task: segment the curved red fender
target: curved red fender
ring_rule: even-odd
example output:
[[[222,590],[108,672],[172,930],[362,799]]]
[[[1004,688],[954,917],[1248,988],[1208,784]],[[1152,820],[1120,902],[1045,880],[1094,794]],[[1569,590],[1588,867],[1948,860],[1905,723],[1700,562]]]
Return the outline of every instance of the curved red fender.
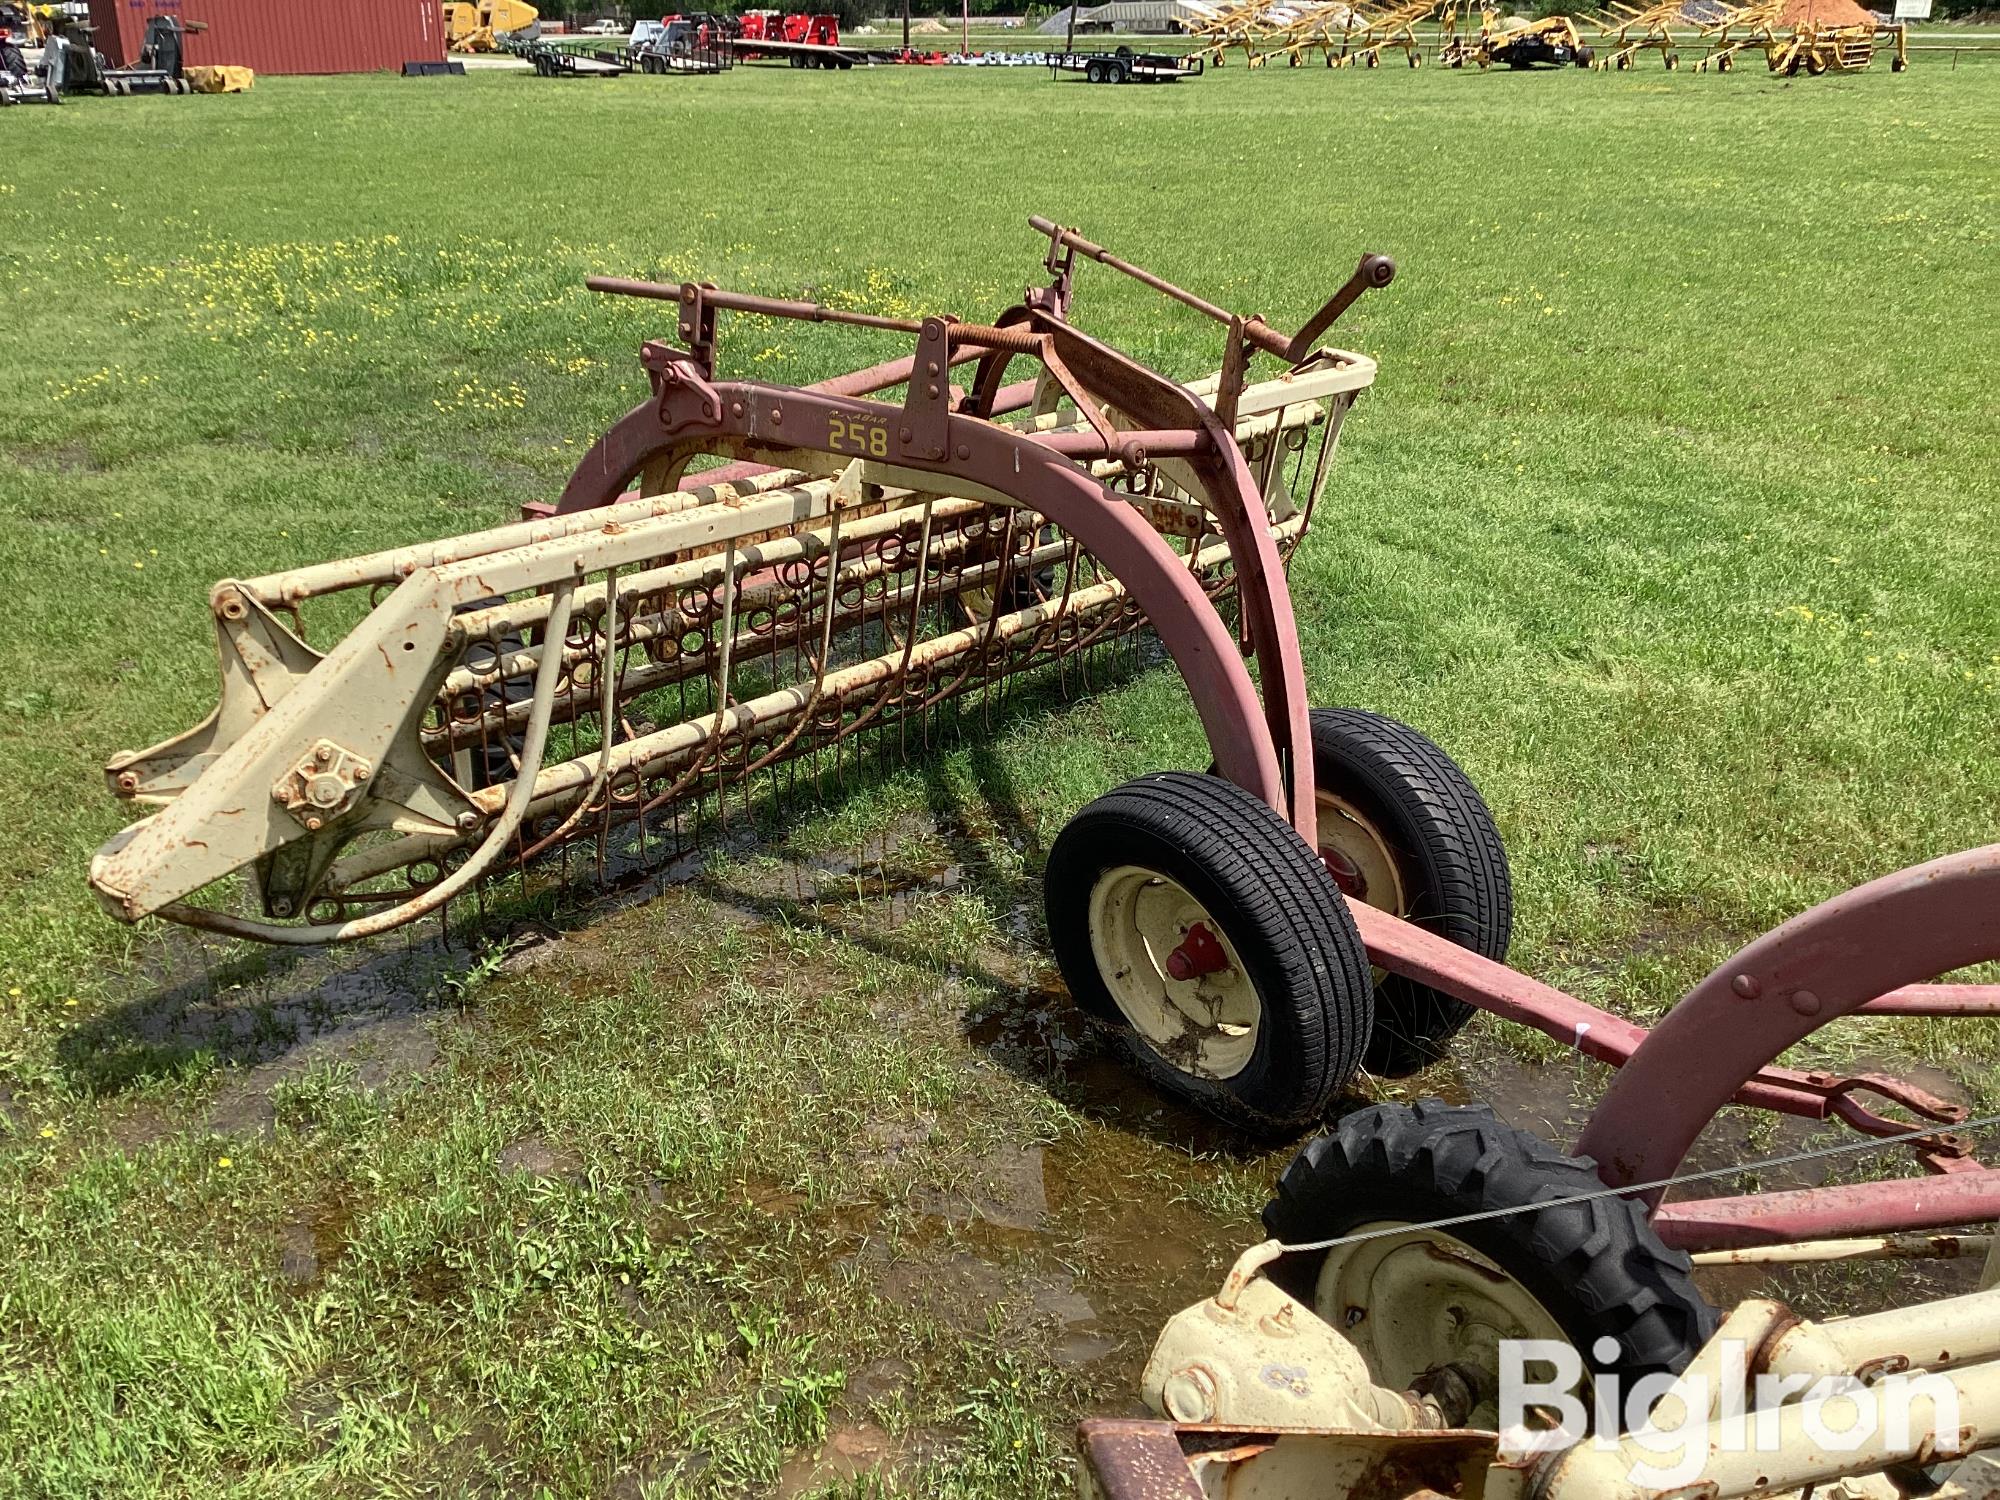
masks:
[[[984,487],[1032,508],[1064,528],[1122,583],[1146,614],[1181,673],[1221,772],[1263,799],[1312,841],[1315,835],[1309,753],[1293,773],[1290,797],[1271,726],[1231,634],[1186,563],[1138,513],[1064,456],[1030,437],[972,417],[951,418],[948,457],[897,451],[884,462]],[[575,469],[556,508],[568,512],[614,503],[643,469],[697,452],[776,457],[799,449],[851,457],[832,437],[853,422],[898,424],[901,409],[884,403],[751,382],[717,382],[699,391],[686,384],[665,385],[661,396],[632,409],[594,444]],[[1274,548],[1260,527],[1250,527],[1264,548],[1252,546],[1250,567],[1229,537],[1247,595],[1253,578],[1277,579],[1279,587],[1260,590],[1283,600],[1283,625],[1292,623]],[[1300,672],[1295,633],[1288,651],[1277,676],[1298,678]],[[1281,719],[1304,719],[1302,677]],[[1234,467],[1249,484],[1249,474],[1236,454]],[[1303,777],[1303,824],[1297,794]],[[1283,633],[1272,619],[1268,633]]]
[[[1673,1176],[1699,1133],[1759,1070],[1820,1026],[1898,988],[2000,956],[2000,845],[1988,845],[1909,868],[1844,892],[1761,936],[1711,973],[1670,1011],[1616,1076],[1577,1142],[1577,1154],[1593,1157],[1609,1186]]]

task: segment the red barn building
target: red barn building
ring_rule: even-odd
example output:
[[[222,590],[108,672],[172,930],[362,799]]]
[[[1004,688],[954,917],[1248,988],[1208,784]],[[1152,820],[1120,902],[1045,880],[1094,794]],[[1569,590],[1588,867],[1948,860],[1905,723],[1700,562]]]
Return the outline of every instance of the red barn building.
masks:
[[[399,70],[406,61],[438,62],[446,57],[443,18],[439,0],[88,0],[96,44],[116,66],[136,61],[149,18],[160,13],[178,16],[190,29],[184,47],[188,66],[219,64],[248,66],[260,74],[324,74]]]

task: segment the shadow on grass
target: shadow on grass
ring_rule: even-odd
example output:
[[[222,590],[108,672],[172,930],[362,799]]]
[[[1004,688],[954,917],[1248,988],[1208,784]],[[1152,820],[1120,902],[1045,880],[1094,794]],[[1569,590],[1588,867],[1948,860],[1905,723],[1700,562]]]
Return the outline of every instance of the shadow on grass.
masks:
[[[265,1068],[333,1038],[361,1043],[370,1029],[399,1026],[460,1000],[493,951],[529,934],[548,939],[584,929],[683,884],[763,918],[818,930],[900,963],[934,964],[935,955],[870,923],[867,909],[877,896],[891,893],[887,870],[858,903],[821,903],[748,896],[709,877],[704,869],[715,852],[759,852],[804,864],[783,836],[798,802],[825,812],[856,803],[913,762],[922,768],[924,807],[972,890],[991,911],[1006,913],[1009,940],[1028,949],[1041,944],[1040,900],[1034,877],[1010,875],[990,858],[991,839],[1011,840],[1023,869],[1038,871],[1043,857],[1037,834],[993,741],[1018,724],[1057,709],[1072,696],[1122,685],[1162,658],[1156,647],[1141,645],[1094,664],[1045,668],[975,706],[961,699],[952,720],[919,726],[913,748],[906,725],[877,732],[873,747],[851,749],[834,774],[839,789],[829,798],[824,775],[770,780],[727,811],[695,809],[688,834],[679,815],[654,852],[613,858],[587,896],[550,883],[498,889],[461,917],[451,913],[370,943],[297,949],[245,946],[177,928],[162,930],[125,998],[67,1034],[57,1046],[57,1063],[71,1087],[100,1098],[211,1071]],[[980,805],[968,806],[954,793],[944,760],[953,753],[970,768]],[[1023,989],[1022,976],[994,971],[972,976],[990,994],[1011,994]],[[554,852],[534,867],[537,874],[563,868]],[[834,912],[853,904],[857,920],[841,921]]]

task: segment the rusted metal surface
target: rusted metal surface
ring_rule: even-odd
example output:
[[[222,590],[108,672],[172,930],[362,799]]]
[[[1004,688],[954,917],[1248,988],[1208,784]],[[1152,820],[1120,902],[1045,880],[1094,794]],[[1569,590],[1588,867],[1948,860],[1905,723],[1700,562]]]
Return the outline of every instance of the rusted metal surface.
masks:
[[[242,65],[264,74],[324,74],[399,70],[406,61],[443,61],[446,45],[443,11],[434,0],[89,0],[95,43],[116,66],[136,61],[150,17],[161,14],[179,16],[190,28],[185,43],[186,65]]]
[[[1956,984],[1916,984],[1904,986],[1859,1007],[1857,1013],[1877,1015],[1922,1016],[2000,1016],[2000,985]]]
[[[1144,1420],[1094,1419],[1080,1425],[1079,1446],[1082,1460],[1104,1500],[1202,1500],[1203,1492],[1189,1469],[1185,1453],[1171,1424]]]
[[[1225,1495],[1233,1500],[1437,1500],[1473,1494],[1495,1452],[1491,1434],[1451,1431],[1397,1433],[1312,1427],[1254,1431],[1222,1425],[1124,1419],[1091,1419],[1079,1426],[1082,1493],[1108,1500],[1188,1500]]]
[[[1976,1171],[1700,1200],[1668,1201],[1654,1211],[1654,1226],[1668,1244],[1689,1251],[1710,1251],[1857,1235],[1909,1233],[2000,1219],[2000,1171],[1984,1169]]]

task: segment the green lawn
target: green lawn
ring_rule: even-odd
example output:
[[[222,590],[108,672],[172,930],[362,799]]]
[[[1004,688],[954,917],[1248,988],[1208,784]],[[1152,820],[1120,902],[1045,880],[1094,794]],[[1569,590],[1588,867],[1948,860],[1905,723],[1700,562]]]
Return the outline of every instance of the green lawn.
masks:
[[[1371,249],[1403,268],[1339,333],[1381,361],[1294,577],[1315,698],[1395,713],[1454,751],[1498,814],[1517,874],[1517,964],[1633,1014],[1653,1013],[1743,938],[1854,881],[1994,837],[2000,798],[1993,306],[2000,67],[1842,77],[1228,71],[1174,89],[1056,87],[1038,70],[741,71],[715,79],[262,80],[248,97],[83,102],[10,114],[0,181],[5,649],[0,708],[0,1033],[0,1494],[730,1493],[831,1484],[998,1497],[1064,1493],[1068,1424],[1129,1402],[1150,1329],[1220,1274],[1286,1154],[1244,1155],[1118,1082],[1066,1019],[1037,940],[1040,859],[1068,812],[1130,773],[1207,760],[1175,678],[1157,670],[856,791],[658,897],[579,913],[528,961],[428,942],[289,964],[114,927],[83,891],[87,855],[121,823],[98,765],[195,720],[214,699],[209,583],[493,523],[557,489],[577,450],[637,397],[639,341],[671,330],[653,307],[586,295],[587,272],[684,277],[889,311],[997,312],[1039,271],[1027,214],[1046,213],[1220,301],[1294,325]],[[1212,327],[1086,269],[1078,319],[1162,369],[1194,376],[1220,357]],[[1971,1098],[2000,1097],[1995,1029],[1852,1022],[1822,1049],[1940,1065]],[[801,382],[896,353],[893,339],[745,322],[726,332],[724,368]],[[1520,1069],[1489,1026],[1420,1088],[1480,1094],[1484,1069]]]

